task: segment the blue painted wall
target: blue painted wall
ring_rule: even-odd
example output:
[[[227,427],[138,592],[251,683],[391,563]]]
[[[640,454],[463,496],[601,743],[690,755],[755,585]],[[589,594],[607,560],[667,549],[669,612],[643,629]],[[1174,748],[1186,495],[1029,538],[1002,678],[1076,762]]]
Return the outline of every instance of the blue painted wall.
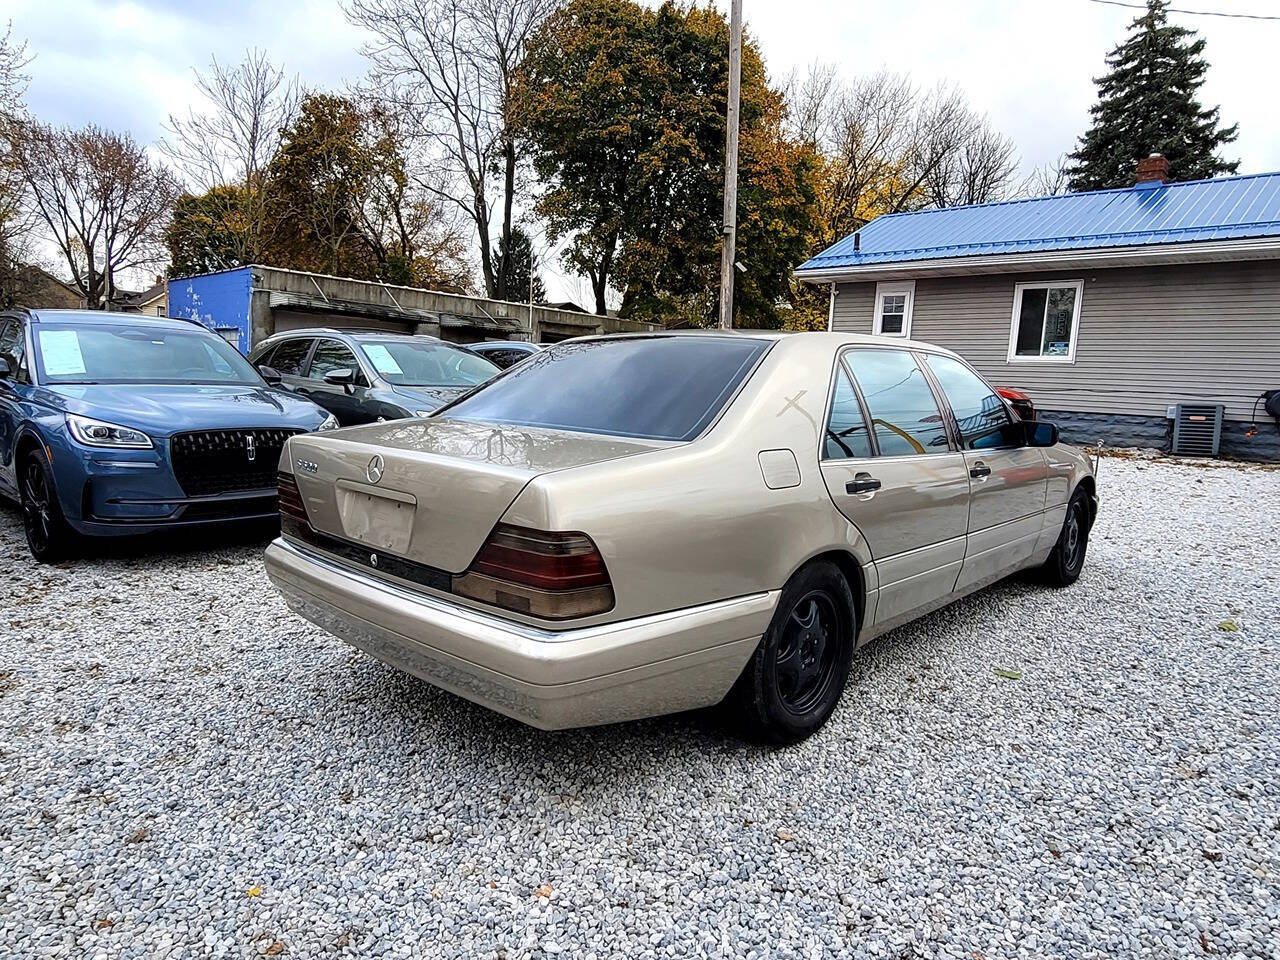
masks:
[[[169,316],[195,320],[224,336],[230,341],[232,330],[236,333],[236,344],[241,353],[247,354],[251,345],[250,335],[251,267],[245,267],[221,272],[168,281]]]

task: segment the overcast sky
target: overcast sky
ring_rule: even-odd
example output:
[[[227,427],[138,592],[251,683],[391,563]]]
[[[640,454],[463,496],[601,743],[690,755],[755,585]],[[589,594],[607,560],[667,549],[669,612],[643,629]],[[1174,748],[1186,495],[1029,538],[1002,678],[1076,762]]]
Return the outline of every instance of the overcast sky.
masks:
[[[847,77],[884,68],[908,73],[924,87],[943,80],[961,88],[971,102],[1017,143],[1025,172],[1071,149],[1086,125],[1095,90],[1091,79],[1104,71],[1104,57],[1139,11],[1077,0],[744,0],[745,19],[775,78],[816,61],[835,63]],[[261,47],[311,87],[339,87],[362,74],[361,37],[345,20],[335,0],[240,0],[120,2],[113,0],[0,0],[0,21],[7,20],[35,54],[27,102],[44,121],[77,125],[90,122],[130,131],[142,143],[158,139],[169,113],[183,113],[193,101],[192,68],[206,66],[211,56],[234,63],[249,46]],[[1202,93],[1206,103],[1220,105],[1224,122],[1240,124],[1240,138],[1227,151],[1245,173],[1280,169],[1274,86],[1267,80],[1280,38],[1280,22],[1173,14],[1174,21],[1198,29],[1208,42],[1209,76]],[[1187,0],[1174,4],[1197,10],[1280,15],[1277,0]],[[574,282],[549,276],[548,296],[583,296]]]

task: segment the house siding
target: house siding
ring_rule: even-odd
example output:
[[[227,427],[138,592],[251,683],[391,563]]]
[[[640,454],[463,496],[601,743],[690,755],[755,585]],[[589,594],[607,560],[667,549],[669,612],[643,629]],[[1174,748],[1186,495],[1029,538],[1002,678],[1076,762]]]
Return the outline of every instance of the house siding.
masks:
[[[1251,262],[917,279],[910,336],[955,350],[994,383],[1026,391],[1042,409],[1163,419],[1170,404],[1182,401],[1223,403],[1228,421],[1249,422],[1256,397],[1266,389],[1280,389],[1280,264],[1275,261]],[[1030,363],[1007,361],[1015,284],[1043,280],[1084,280],[1074,363]],[[832,330],[871,333],[875,282],[839,284],[832,313]]]

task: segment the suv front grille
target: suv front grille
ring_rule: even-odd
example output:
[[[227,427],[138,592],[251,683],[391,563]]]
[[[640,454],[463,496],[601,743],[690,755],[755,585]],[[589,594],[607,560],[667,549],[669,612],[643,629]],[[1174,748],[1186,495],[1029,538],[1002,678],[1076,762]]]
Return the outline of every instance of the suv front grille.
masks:
[[[170,455],[175,477],[188,497],[217,495],[224,493],[275,488],[279,459],[286,439],[303,431],[290,429],[235,429],[184,433],[173,436],[170,441]]]

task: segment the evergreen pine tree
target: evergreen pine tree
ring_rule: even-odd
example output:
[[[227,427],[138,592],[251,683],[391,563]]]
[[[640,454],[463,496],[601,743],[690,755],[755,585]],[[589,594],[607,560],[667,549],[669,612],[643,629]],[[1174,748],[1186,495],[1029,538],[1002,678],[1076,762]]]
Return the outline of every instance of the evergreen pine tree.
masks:
[[[1194,180],[1237,172],[1238,161],[1227,162],[1218,155],[1219,148],[1236,140],[1238,126],[1219,127],[1219,108],[1205,109],[1196,98],[1209,66],[1202,55],[1206,42],[1193,31],[1167,22],[1168,0],[1147,0],[1147,11],[1131,24],[1129,37],[1107,56],[1108,74],[1096,80],[1099,101],[1091,108],[1092,125],[1070,157],[1070,188],[1079,191],[1131,185],[1137,160],[1158,152],[1169,160],[1171,180]]]
[[[526,302],[530,297],[530,290],[532,255],[532,244],[530,238],[523,228],[513,224],[510,236],[511,266],[507,276],[508,298],[518,302]],[[540,276],[535,273],[532,277],[532,300],[539,303],[545,301],[545,289]],[[500,240],[493,253],[494,273],[500,273],[503,261],[507,255],[506,245]]]

